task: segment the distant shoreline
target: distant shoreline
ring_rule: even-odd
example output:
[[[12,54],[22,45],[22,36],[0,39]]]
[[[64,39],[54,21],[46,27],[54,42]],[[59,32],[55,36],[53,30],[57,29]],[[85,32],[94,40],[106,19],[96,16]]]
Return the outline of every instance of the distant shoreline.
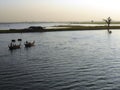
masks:
[[[29,31],[28,29],[27,31],[24,29],[16,29],[4,30],[0,30],[0,34],[9,33],[24,33],[37,32],[49,32],[62,31],[83,31],[90,30],[88,31],[95,30],[105,30],[106,28],[106,31],[108,27],[106,26],[79,26],[65,25],[60,25],[56,26],[53,26],[56,28],[52,29],[48,29],[38,30]],[[120,26],[110,26],[109,30],[110,29],[120,29]],[[60,29],[60,27],[61,27],[61,28]]]

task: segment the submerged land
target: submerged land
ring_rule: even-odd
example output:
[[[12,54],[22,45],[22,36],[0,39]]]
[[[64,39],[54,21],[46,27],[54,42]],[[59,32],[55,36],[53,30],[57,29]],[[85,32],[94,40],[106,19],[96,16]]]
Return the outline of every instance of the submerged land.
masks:
[[[70,25],[60,25],[54,26],[51,28],[41,28],[43,27],[39,26],[40,27],[30,26],[35,28],[30,29],[32,28],[29,27],[25,29],[14,29],[4,30],[0,30],[0,33],[22,33],[37,32],[45,32],[60,31],[76,31],[91,30],[103,30],[108,29],[107,25],[103,22],[84,22],[80,23],[76,22],[71,22]],[[117,26],[112,25],[115,24],[120,24],[120,22],[114,22],[110,23],[113,24],[108,28],[111,29],[120,29],[120,26],[119,25]],[[78,24],[98,24],[98,26],[88,26],[76,25]],[[75,24],[75,25],[71,25],[71,24]]]

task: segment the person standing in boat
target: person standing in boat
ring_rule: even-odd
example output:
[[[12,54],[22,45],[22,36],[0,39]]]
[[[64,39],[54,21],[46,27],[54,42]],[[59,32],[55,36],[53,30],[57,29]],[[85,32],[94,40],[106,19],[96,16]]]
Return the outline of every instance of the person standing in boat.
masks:
[[[11,41],[10,45],[12,48],[13,45]]]

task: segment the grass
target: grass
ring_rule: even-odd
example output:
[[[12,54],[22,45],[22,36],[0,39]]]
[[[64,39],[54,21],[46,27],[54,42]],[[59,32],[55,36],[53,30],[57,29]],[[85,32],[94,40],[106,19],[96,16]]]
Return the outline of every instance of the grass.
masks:
[[[71,25],[59,25],[59,26],[55,26],[56,28],[55,29],[49,29],[49,31],[53,30],[53,31],[66,31],[67,29],[69,31],[73,30],[74,32],[75,30],[104,30],[104,29],[108,29],[108,27],[107,26],[71,26]],[[120,29],[120,26],[110,26],[110,28],[109,29]],[[59,28],[59,27],[63,27],[63,28]],[[58,27],[58,28],[57,27]]]

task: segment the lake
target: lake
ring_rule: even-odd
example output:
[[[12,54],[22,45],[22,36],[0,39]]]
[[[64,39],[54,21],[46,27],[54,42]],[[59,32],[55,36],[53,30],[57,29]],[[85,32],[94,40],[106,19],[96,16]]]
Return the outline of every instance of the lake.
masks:
[[[113,34],[107,34],[109,33],[105,30],[100,30],[96,31],[73,31],[54,32],[34,33],[30,33],[16,34],[18,33],[10,34],[0,34],[0,86],[0,90],[119,90],[120,88],[120,31],[118,30],[112,30]],[[11,39],[19,39],[17,38],[22,38],[22,45],[21,49],[14,50],[9,52],[8,45],[9,44]],[[35,40],[36,41],[35,46],[30,48],[26,48],[24,47],[24,43],[26,40],[31,41]]]

